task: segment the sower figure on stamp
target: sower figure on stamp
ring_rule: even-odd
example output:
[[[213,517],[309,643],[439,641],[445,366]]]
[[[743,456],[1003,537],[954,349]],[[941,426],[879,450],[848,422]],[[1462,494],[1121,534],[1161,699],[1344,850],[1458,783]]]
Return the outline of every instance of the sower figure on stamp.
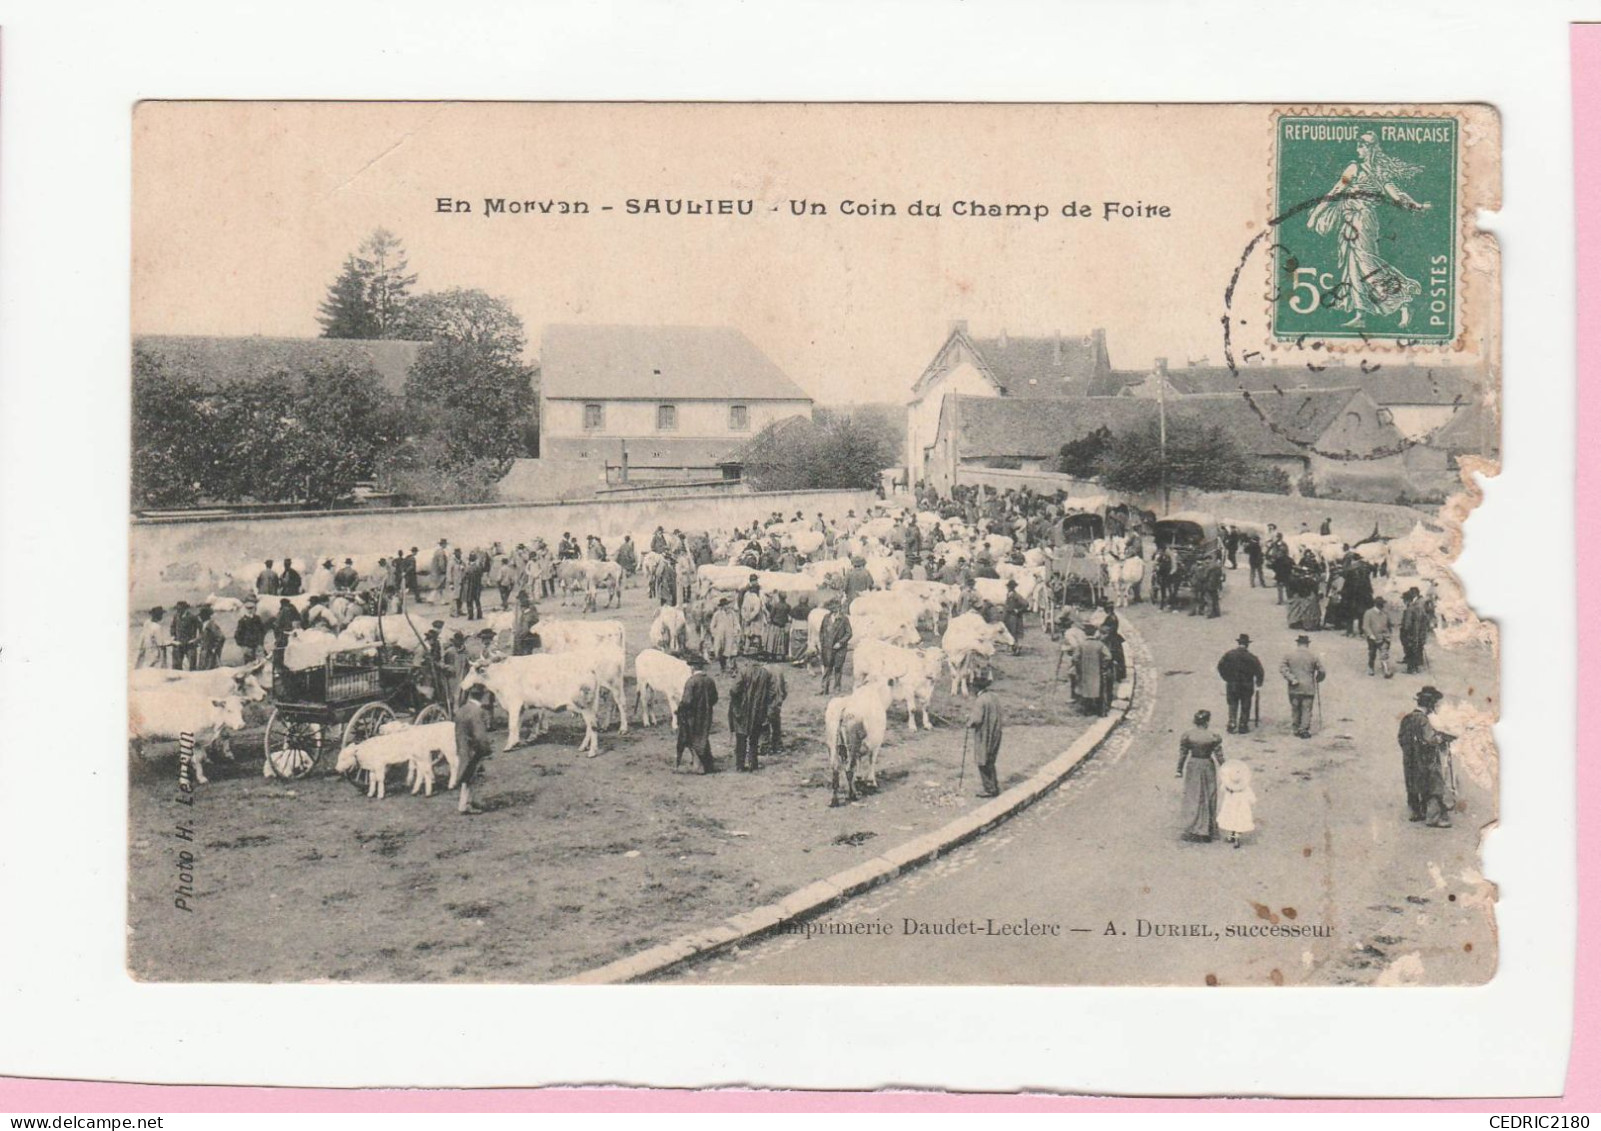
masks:
[[[1304,634],[1296,637],[1296,649],[1281,662],[1280,673],[1286,681],[1290,701],[1293,729],[1296,736],[1303,739],[1311,737],[1314,704],[1319,694],[1319,685],[1327,676],[1320,658],[1310,651],[1310,638]]]
[[[1249,651],[1250,637],[1246,634],[1239,634],[1236,647],[1226,652],[1217,664],[1218,675],[1224,680],[1229,716],[1228,733],[1249,733],[1253,699],[1263,683],[1265,672],[1260,660]]]
[[[1451,776],[1449,772],[1450,744],[1454,737],[1437,730],[1429,717],[1443,698],[1443,693],[1431,686],[1425,686],[1416,695],[1417,708],[1402,718],[1397,738],[1403,754],[1403,768],[1410,822],[1427,822],[1429,827],[1444,828],[1453,827],[1449,815],[1453,805]]]

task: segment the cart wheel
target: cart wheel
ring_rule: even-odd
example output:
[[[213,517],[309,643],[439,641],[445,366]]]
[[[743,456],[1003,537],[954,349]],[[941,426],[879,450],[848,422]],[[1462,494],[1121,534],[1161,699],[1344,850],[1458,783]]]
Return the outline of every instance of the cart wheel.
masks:
[[[322,752],[323,729],[320,724],[289,718],[275,708],[269,720],[264,740],[265,765],[271,774],[282,779],[299,779],[309,774],[316,765]]]
[[[383,725],[398,718],[395,711],[383,702],[371,702],[361,707],[351,717],[343,730],[343,745],[361,742],[376,736]]]

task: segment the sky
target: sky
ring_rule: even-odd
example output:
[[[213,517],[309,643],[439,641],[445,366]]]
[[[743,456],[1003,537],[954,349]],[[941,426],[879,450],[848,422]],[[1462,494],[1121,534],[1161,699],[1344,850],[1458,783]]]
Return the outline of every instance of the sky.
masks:
[[[134,333],[316,336],[318,305],[347,255],[378,226],[402,237],[420,290],[477,287],[506,300],[526,325],[535,358],[541,327],[559,322],[736,325],[820,402],[901,401],[959,318],[977,335],[1084,335],[1104,327],[1114,367],[1144,369],[1157,357],[1222,363],[1225,289],[1272,212],[1272,120],[1269,106],[939,106],[143,102],[134,113]],[[1267,269],[1260,240],[1230,307],[1240,352],[1264,345]],[[752,215],[629,214],[628,200],[752,200]],[[486,213],[485,200],[587,202],[588,214]],[[957,204],[1025,206],[1028,216],[955,216]],[[891,203],[897,215],[843,215],[843,201]],[[1166,208],[1168,215],[1106,216],[1106,202]],[[791,201],[824,205],[827,214],[792,216]],[[914,201],[939,204],[939,218],[910,215]]]

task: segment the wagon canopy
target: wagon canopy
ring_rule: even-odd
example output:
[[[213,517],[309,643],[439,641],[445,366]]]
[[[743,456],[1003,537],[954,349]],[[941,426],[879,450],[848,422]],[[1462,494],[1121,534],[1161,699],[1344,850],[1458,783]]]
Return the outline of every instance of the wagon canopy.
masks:
[[[1154,527],[1156,541],[1159,546],[1171,545],[1182,548],[1208,546],[1218,542],[1220,535],[1218,523],[1212,515],[1202,512],[1181,512],[1156,520]]]

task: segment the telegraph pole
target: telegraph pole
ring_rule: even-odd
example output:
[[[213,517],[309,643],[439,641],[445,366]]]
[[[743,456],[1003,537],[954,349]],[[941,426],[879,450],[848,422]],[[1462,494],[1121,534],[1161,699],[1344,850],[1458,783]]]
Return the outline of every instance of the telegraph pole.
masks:
[[[1165,373],[1159,371],[1156,375],[1158,379],[1159,431],[1159,462],[1162,503],[1162,512],[1165,517],[1169,513],[1170,501],[1166,456],[1167,440],[1167,427],[1165,411],[1165,390],[1167,382]]]

